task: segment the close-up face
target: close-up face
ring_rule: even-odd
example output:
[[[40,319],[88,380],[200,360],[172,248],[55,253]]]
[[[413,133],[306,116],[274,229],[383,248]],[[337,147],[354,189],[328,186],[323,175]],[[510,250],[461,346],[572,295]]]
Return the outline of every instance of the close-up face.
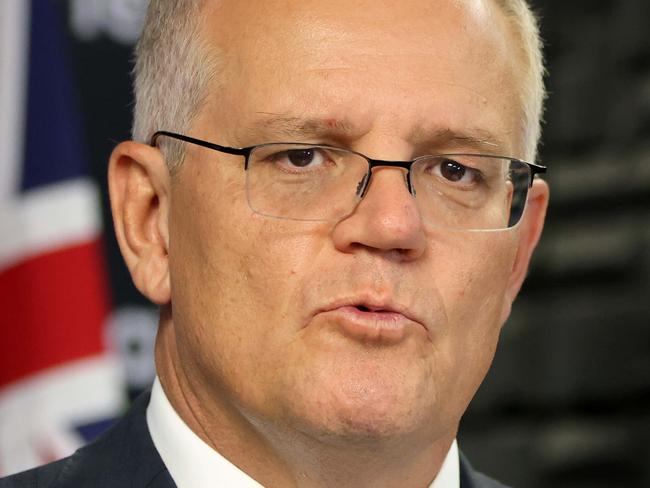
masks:
[[[417,198],[409,193],[402,168],[375,167],[367,192],[351,214],[333,221],[303,221],[271,218],[254,212],[247,201],[244,159],[188,144],[182,167],[172,176],[169,245],[172,319],[181,365],[209,411],[211,401],[229,402],[262,429],[292,427],[309,436],[377,438],[421,433],[422,440],[451,435],[491,363],[498,337],[523,274],[514,272],[523,227],[494,232],[454,231],[424,219]],[[221,2],[205,6],[201,31],[208,46],[219,46],[219,70],[188,135],[235,148],[273,142],[299,142],[339,146],[382,160],[407,160],[432,153],[486,153],[524,158],[521,59],[504,16],[490,2],[409,0],[398,2],[299,1]]]

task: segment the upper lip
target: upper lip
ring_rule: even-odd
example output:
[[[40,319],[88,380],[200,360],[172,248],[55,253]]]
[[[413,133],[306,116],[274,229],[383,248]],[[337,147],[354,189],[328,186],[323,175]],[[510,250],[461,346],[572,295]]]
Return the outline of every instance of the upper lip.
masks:
[[[358,295],[337,299],[318,309],[314,315],[323,312],[335,310],[339,308],[351,306],[356,307],[363,307],[375,312],[384,312],[397,313],[402,315],[408,319],[421,325],[426,329],[428,329],[423,318],[409,307],[401,304],[390,298],[379,298],[370,296]]]

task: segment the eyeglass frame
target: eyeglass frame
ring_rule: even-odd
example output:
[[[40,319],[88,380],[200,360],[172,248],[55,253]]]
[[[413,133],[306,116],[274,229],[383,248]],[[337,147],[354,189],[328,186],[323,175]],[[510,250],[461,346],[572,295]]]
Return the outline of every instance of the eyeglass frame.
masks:
[[[329,148],[339,150],[343,150],[357,155],[367,160],[369,164],[369,171],[376,167],[395,167],[407,169],[409,177],[409,191],[412,192],[410,181],[410,174],[411,166],[417,161],[423,158],[430,157],[459,156],[468,156],[485,157],[508,160],[528,166],[530,170],[530,174],[529,187],[532,187],[533,181],[536,176],[547,172],[547,167],[537,164],[524,161],[518,158],[498,155],[475,153],[452,153],[430,154],[419,156],[410,160],[398,161],[400,160],[384,160],[371,158],[359,152],[350,149],[333,146],[326,144],[314,144],[314,146]],[[161,136],[169,137],[174,139],[193,144],[227,154],[242,156],[245,158],[244,169],[247,170],[249,161],[250,154],[257,148],[271,144],[298,144],[308,146],[312,143],[286,142],[281,142],[265,143],[249,146],[237,148],[226,146],[180,134],[168,131],[156,131],[152,136],[149,144],[155,148],[157,139]],[[369,182],[368,182],[364,191],[361,197],[364,195]]]
[[[367,175],[360,183],[357,192],[360,199],[364,197],[369,187],[373,168],[378,167],[392,167],[406,169],[407,173],[406,183],[410,194],[415,198],[415,191],[411,183],[411,169],[412,165],[423,158],[431,157],[464,156],[483,157],[507,160],[511,162],[525,165],[529,168],[530,176],[527,188],[531,188],[536,177],[547,172],[547,167],[537,164],[527,162],[517,158],[505,156],[476,153],[446,153],[422,155],[412,159],[403,161],[375,159],[353,150],[324,144],[313,144],[314,146],[346,151],[364,158],[368,163],[369,167]],[[155,148],[157,140],[160,136],[168,137],[203,147],[219,152],[244,157],[244,171],[248,170],[250,155],[255,149],[269,145],[296,144],[308,146],[312,143],[284,142],[272,142],[237,148],[222,145],[181,134],[168,131],[155,131],[150,140],[150,145]],[[501,230],[506,230],[513,227],[508,227]]]

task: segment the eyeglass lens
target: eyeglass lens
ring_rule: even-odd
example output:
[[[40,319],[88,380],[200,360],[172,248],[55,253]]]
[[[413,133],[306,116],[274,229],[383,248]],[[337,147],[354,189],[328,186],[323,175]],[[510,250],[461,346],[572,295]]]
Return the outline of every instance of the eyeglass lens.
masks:
[[[366,184],[370,168],[368,160],[359,154],[342,149],[298,144],[267,144],[255,148],[249,155],[247,177],[247,197],[252,210],[267,216],[289,219],[323,221],[340,219],[352,213],[361,199],[361,191]],[[430,225],[454,229],[491,230],[504,229],[517,225],[523,213],[530,179],[530,169],[525,163],[501,157],[472,155],[421,156],[411,166],[411,184],[423,220]]]

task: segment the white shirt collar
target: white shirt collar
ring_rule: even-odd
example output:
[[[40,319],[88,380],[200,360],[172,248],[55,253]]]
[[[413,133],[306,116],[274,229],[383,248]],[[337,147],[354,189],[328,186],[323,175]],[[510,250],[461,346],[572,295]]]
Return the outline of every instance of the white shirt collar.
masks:
[[[459,455],[457,443],[457,439],[454,439],[437,476],[432,483],[429,488],[460,488],[460,476]]]
[[[262,486],[213,449],[191,430],[180,417],[173,408],[165,394],[156,376],[153,386],[146,416],[149,430],[154,444],[175,483],[178,488],[212,488],[219,486],[238,488],[262,488]]]
[[[154,445],[178,488],[212,488],[216,486],[226,486],[230,488],[262,488],[262,486],[213,449],[195,434],[184,422],[173,408],[166,396],[157,376],[154,382],[146,415],[147,423]],[[456,439],[454,440],[438,475],[429,488],[459,488],[459,457]]]

